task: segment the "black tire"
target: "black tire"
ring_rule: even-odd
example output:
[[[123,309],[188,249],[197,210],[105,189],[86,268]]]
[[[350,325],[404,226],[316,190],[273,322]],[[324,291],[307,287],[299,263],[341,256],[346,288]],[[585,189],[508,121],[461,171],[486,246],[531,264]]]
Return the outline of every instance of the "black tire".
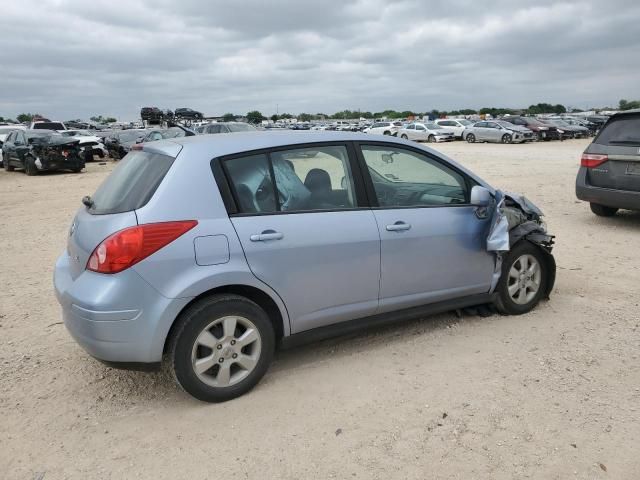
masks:
[[[536,135],[536,141],[538,141],[539,142],[544,140],[544,139],[541,132],[537,132]]]
[[[180,316],[170,339],[168,351],[177,383],[188,393],[200,400],[207,402],[220,402],[230,400],[242,395],[252,389],[265,374],[273,358],[275,347],[275,335],[273,325],[264,310],[251,300],[241,296],[229,294],[222,294],[203,298],[188,307]],[[260,352],[256,365],[245,378],[234,384],[224,387],[218,387],[209,385],[200,379],[194,370],[192,362],[192,353],[197,338],[213,320],[227,316],[241,316],[251,321],[256,328],[261,342]]]
[[[402,134],[401,137],[401,138],[406,140],[407,138],[408,140],[408,136],[406,134]]]
[[[385,131],[384,130],[383,135],[391,135],[391,132],[389,131]]]
[[[469,143],[474,143],[476,139],[474,134],[471,133],[466,136],[466,141]]]
[[[532,310],[545,295],[549,278],[548,264],[545,257],[546,253],[542,251],[539,247],[525,240],[521,240],[503,257],[501,277],[495,290],[496,298],[494,302],[497,309],[501,314],[518,315],[523,314]],[[528,255],[536,259],[540,270],[540,277],[537,291],[533,297],[525,303],[516,303],[509,293],[509,285],[513,286],[514,280],[509,274],[511,268],[517,265],[523,255]]]
[[[590,208],[592,212],[598,216],[609,217],[613,216],[617,213],[618,209],[614,207],[610,207],[594,203],[590,203]]]
[[[508,144],[512,143],[512,136],[509,134],[504,134],[501,140],[503,144]]]
[[[14,171],[14,166],[10,165],[8,159],[3,159],[3,162],[5,171],[10,172]]]
[[[24,165],[24,170],[27,176],[34,176],[38,174],[38,172],[37,168],[35,164],[35,160],[32,156],[28,156],[25,158]]]
[[[428,143],[432,143],[435,142],[435,136],[431,134],[431,135],[428,136],[427,141]]]

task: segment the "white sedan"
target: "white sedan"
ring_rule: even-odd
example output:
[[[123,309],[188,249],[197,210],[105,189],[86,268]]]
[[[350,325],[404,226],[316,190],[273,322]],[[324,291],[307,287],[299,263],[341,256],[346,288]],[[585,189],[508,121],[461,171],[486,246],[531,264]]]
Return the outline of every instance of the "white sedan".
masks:
[[[438,119],[434,121],[438,125],[452,131],[457,138],[462,139],[462,135],[465,128],[472,126],[474,122],[464,119]]]
[[[104,158],[108,156],[108,152],[103,143],[103,138],[94,135],[84,130],[66,130],[59,132],[64,136],[72,137],[75,139],[79,140],[79,144],[83,151],[89,148],[91,148],[92,155],[98,155],[99,158]]]
[[[438,125],[434,123],[420,123],[414,122],[403,127],[397,132],[397,136],[401,138],[417,141],[440,142],[452,141],[456,138],[454,132]]]

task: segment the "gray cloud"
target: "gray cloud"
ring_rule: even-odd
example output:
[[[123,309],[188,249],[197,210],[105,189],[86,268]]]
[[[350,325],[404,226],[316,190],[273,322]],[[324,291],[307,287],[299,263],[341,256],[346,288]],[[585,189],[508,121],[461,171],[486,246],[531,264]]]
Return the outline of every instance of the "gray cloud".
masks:
[[[129,120],[136,118],[141,106],[153,105],[168,109],[187,105],[209,114],[240,113],[256,108],[267,114],[279,112],[332,112],[344,108],[377,111],[389,108],[418,110],[492,106],[524,106],[542,101],[582,107],[617,103],[618,98],[638,98],[640,35],[640,3],[631,0],[558,2],[543,0],[534,2],[454,0],[433,3],[420,0],[325,0],[308,2],[297,0],[200,1],[196,0],[132,0],[125,2],[110,0],[24,0],[20,2],[6,2],[0,15],[0,116],[13,116],[25,110],[63,119],[103,114]]]

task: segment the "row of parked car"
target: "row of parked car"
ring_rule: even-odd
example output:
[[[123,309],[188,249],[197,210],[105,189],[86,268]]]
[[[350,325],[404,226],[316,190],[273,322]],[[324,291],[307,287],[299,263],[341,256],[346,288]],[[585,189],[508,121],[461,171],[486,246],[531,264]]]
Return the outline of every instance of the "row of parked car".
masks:
[[[522,143],[529,141],[560,140],[571,138],[582,138],[595,135],[603,122],[599,123],[567,117],[552,117],[538,118],[522,116],[510,116],[497,120],[484,120],[475,122],[465,119],[439,119],[432,122],[419,122],[405,123],[397,121],[376,122],[362,131],[366,133],[397,136],[409,140],[432,142],[442,142],[451,141],[456,139],[465,140],[470,143],[479,142]]]

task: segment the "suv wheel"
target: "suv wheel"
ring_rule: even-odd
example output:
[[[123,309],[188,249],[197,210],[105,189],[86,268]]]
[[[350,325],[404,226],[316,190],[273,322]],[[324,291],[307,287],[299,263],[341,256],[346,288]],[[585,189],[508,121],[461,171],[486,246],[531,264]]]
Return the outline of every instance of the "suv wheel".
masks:
[[[266,372],[272,360],[275,347],[275,336],[273,327],[266,313],[255,303],[241,296],[227,294],[208,297],[196,302],[183,312],[169,345],[169,351],[176,380],[185,391],[202,401],[215,402],[230,400],[245,393],[255,386]]]
[[[501,277],[496,288],[497,297],[495,303],[498,310],[504,314],[520,315],[530,311],[538,304],[546,289],[548,272],[544,254],[538,247],[527,241],[521,241],[516,244],[513,249],[509,251],[503,260]]]
[[[471,133],[466,136],[466,141],[469,143],[474,143],[475,141],[475,135]]]
[[[592,212],[598,216],[609,217],[613,216],[617,213],[618,209],[614,207],[610,207],[594,203],[590,203],[590,208]]]

